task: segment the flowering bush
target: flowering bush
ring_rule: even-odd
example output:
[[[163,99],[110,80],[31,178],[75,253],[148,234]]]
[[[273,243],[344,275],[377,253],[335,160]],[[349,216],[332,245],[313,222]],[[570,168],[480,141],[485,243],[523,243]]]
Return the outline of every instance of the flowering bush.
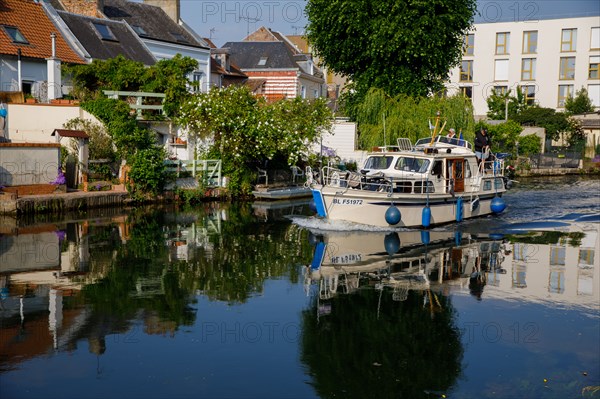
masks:
[[[58,185],[62,185],[66,184],[66,178],[63,172],[62,171],[59,167],[58,172],[56,179],[49,184]]]
[[[242,179],[252,175],[252,165],[263,164],[266,160],[283,159],[290,165],[294,165],[301,159],[306,159],[309,146],[317,141],[323,131],[331,128],[332,114],[323,99],[309,101],[299,98],[271,103],[267,103],[264,98],[255,96],[248,87],[231,85],[225,88],[216,88],[207,93],[199,93],[183,104],[178,121],[181,126],[187,129],[190,135],[202,139],[212,138],[213,142],[211,153],[221,158],[223,162],[224,171],[231,174],[230,187],[235,195],[248,190],[251,186],[242,183]]]

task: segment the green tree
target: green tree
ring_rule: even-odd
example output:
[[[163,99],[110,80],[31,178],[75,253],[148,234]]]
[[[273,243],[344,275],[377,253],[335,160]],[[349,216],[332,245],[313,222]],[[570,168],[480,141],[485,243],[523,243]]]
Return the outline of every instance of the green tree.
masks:
[[[589,97],[586,89],[582,87],[581,89],[577,91],[575,97],[568,96],[565,102],[565,109],[566,113],[570,115],[574,115],[581,114],[594,111],[594,107],[592,101]]]
[[[145,77],[145,82],[142,86],[143,91],[163,93],[166,95],[163,104],[164,112],[171,117],[177,116],[182,103],[185,102],[190,95],[191,82],[187,78],[189,74],[198,68],[197,61],[189,57],[184,57],[178,54],[174,58],[166,60],[160,60],[153,66],[147,69]]]
[[[163,107],[166,114],[171,117],[176,116],[182,102],[184,102],[190,94],[191,83],[187,76],[198,67],[197,61],[189,57],[184,57],[178,54],[173,58],[158,61],[154,66],[145,67],[142,63],[130,60],[120,55],[112,59],[104,60],[95,60],[89,64],[64,67],[67,74],[71,75],[73,82],[75,96],[83,101],[94,99],[102,96],[101,90],[130,91],[141,91],[162,93],[166,95]]]
[[[165,169],[164,160],[166,157],[165,149],[161,147],[152,146],[147,148],[136,151],[130,159],[131,168],[129,175],[135,184],[130,189],[130,191],[144,193],[158,194],[163,188],[165,180]]]
[[[510,90],[506,93],[502,94],[492,93],[487,99],[488,110],[487,117],[493,120],[505,120],[508,115],[508,120],[515,119],[521,112],[533,106],[527,104],[525,96],[520,87],[517,87],[515,91],[515,95],[511,95],[512,90]]]
[[[114,161],[116,157],[115,149],[113,147],[113,142],[103,125],[85,119],[75,118],[66,122],[63,126],[65,129],[82,130],[88,134],[89,138],[89,143],[88,147],[89,153],[89,158],[93,160],[104,159]]]
[[[465,140],[472,140],[474,136],[474,127],[473,110],[471,101],[460,94],[449,98],[435,96],[425,97],[414,97],[401,94],[391,98],[381,89],[371,88],[356,109],[356,119],[359,125],[359,147],[368,150],[375,146],[388,145],[395,145],[398,138],[408,138],[414,143],[418,139],[431,136],[429,123],[434,124],[438,110],[442,116],[438,129],[445,123],[444,130],[446,133],[449,128],[454,128],[457,132],[462,133]],[[384,120],[385,122],[385,143],[384,140]]]
[[[554,140],[559,138],[560,134],[564,132],[568,132],[570,128],[568,118],[566,114],[555,110],[551,108],[545,108],[537,106],[531,106],[514,117],[513,119],[523,125],[532,126],[538,126],[546,129],[546,137]]]
[[[306,7],[309,23],[307,27],[308,40],[322,61],[333,71],[348,77],[353,81],[357,96],[361,98],[372,87],[382,88],[387,94],[394,96],[401,93],[410,95],[425,96],[441,89],[450,69],[461,61],[463,41],[472,24],[476,6],[476,0],[448,0],[426,1],[397,0],[376,2],[368,0],[309,0]]]
[[[507,152],[512,154],[516,154],[516,144],[519,140],[519,136],[523,129],[519,123],[509,120],[510,121],[496,125],[491,125],[479,124],[479,128],[483,127],[487,128],[492,142],[492,148],[493,152]]]
[[[268,160],[274,161],[279,160],[291,165],[307,157],[309,145],[316,142],[323,131],[331,128],[332,114],[322,99],[312,101],[300,99],[284,100],[269,104],[261,97],[255,97],[248,87],[232,85],[226,88],[214,88],[208,93],[202,93],[192,96],[182,107],[178,121],[181,126],[187,129],[191,137],[198,139],[208,139],[212,140],[211,154],[222,159],[224,172],[230,177],[230,189],[234,195],[250,193],[254,167]]]
[[[518,138],[519,148],[518,150],[520,155],[528,156],[538,154],[541,152],[542,145],[540,137],[534,134],[529,134],[531,135],[522,136]]]

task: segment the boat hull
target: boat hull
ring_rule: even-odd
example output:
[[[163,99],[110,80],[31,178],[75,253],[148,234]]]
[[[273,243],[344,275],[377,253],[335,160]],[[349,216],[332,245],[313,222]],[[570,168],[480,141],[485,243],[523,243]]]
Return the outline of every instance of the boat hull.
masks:
[[[502,192],[474,193],[461,193],[461,195],[440,194],[436,195],[416,194],[407,195],[372,192],[361,190],[347,190],[326,186],[321,187],[313,187],[313,196],[318,210],[321,200],[323,211],[319,212],[321,216],[333,221],[344,221],[380,227],[429,227],[424,223],[423,216],[424,208],[428,206],[430,211],[429,225],[436,225],[460,221],[464,219],[479,217],[493,213],[492,199]],[[396,207],[400,213],[400,221],[394,225],[387,222],[386,213],[390,207]]]

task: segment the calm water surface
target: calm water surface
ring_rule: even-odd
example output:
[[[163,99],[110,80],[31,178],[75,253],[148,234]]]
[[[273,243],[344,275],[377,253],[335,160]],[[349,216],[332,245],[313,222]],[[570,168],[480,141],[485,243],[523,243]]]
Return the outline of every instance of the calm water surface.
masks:
[[[599,397],[600,391],[600,181],[591,179],[567,178],[523,181],[504,197],[510,206],[505,214],[429,230],[361,231],[346,225],[326,225],[309,217],[306,204],[268,206],[262,203],[237,205],[207,204],[191,208],[110,209],[58,220],[0,219],[0,398],[196,397],[219,398],[534,398]]]

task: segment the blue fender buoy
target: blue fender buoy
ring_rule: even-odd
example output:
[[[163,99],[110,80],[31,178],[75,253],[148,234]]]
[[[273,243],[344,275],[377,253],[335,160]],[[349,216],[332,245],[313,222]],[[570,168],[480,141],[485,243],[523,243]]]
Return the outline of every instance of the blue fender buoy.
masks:
[[[506,209],[506,205],[505,201],[501,198],[497,196],[496,196],[492,199],[490,208],[492,212],[497,214],[502,212]]]
[[[399,235],[395,232],[394,232],[386,234],[384,240],[384,245],[386,252],[390,255],[392,255],[398,252],[400,248],[400,240]]]
[[[458,197],[456,203],[456,221],[460,222],[461,221],[463,220],[463,201],[462,197]]]
[[[424,245],[428,245],[430,242],[430,232],[428,231],[422,230],[421,233],[421,240]]]
[[[391,225],[395,225],[399,223],[401,219],[401,214],[397,207],[393,205],[386,210],[385,217],[386,222]]]
[[[431,223],[431,210],[429,206],[427,206],[423,208],[422,213],[422,226],[425,227],[429,227]]]
[[[7,110],[4,108],[0,108],[0,117],[5,118],[7,115]]]
[[[317,210],[316,205],[314,199],[311,199],[308,205],[309,208],[311,212],[316,213],[317,213]]]

